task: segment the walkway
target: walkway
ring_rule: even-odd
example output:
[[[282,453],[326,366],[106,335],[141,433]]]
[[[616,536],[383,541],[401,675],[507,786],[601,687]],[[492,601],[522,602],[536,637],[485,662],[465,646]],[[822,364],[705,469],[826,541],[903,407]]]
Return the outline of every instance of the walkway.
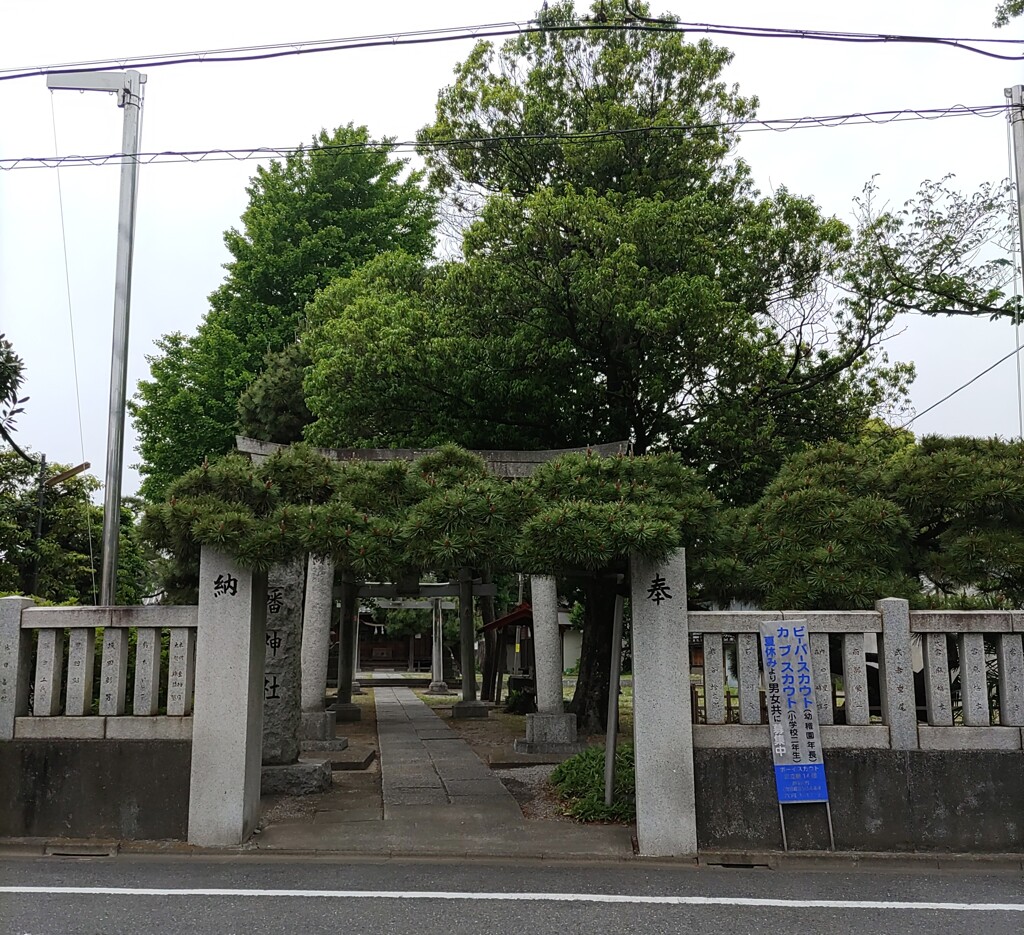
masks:
[[[289,799],[281,819],[273,818],[253,841],[259,849],[300,852],[332,852],[356,856],[417,856],[628,859],[632,856],[631,827],[609,825],[585,826],[565,821],[525,819],[513,796],[465,741],[408,688],[374,687],[380,759],[380,789],[373,774],[335,773],[333,790],[320,796]]]
[[[376,688],[375,697],[385,819],[417,816],[424,806],[449,806],[454,819],[456,812],[481,812],[503,822],[523,822],[522,813],[514,798],[468,745],[408,688]]]

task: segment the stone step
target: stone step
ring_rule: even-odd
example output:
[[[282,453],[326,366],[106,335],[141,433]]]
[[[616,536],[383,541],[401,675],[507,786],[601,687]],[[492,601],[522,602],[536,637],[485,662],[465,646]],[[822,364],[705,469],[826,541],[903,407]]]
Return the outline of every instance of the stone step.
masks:
[[[370,745],[362,744],[349,745],[345,750],[323,755],[329,760],[333,771],[344,771],[365,770],[372,764],[377,755],[376,749]]]

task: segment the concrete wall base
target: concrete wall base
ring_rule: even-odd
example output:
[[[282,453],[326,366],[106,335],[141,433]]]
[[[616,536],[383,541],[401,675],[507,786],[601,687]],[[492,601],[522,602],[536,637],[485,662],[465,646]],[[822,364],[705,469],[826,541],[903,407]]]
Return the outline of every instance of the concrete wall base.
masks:
[[[100,740],[36,739],[0,742],[0,837],[63,837],[132,840],[184,840],[187,833],[191,742],[176,740]]]
[[[316,712],[301,712],[300,740],[329,740],[333,738],[336,722],[336,716],[334,711],[320,711]]]
[[[332,779],[331,763],[328,758],[302,758],[295,764],[262,766],[261,790],[263,795],[304,795],[320,793],[330,788]]]
[[[456,719],[485,718],[489,717],[490,706],[478,700],[468,700],[455,703],[452,708],[452,718]]]
[[[944,851],[963,853],[1018,853],[1024,851],[1024,754],[1020,751],[950,751],[940,752],[842,749],[824,752],[837,850],[885,852]],[[701,849],[776,850],[783,848],[770,750],[766,748],[696,749],[695,756],[698,843]],[[787,835],[791,850],[825,850],[829,846],[826,813],[823,805],[785,805]]]
[[[361,721],[362,715],[362,710],[359,705],[352,703],[335,703],[330,710],[335,716],[337,723],[345,722],[348,723]]]
[[[516,738],[513,743],[513,748],[516,753],[531,754],[563,754],[567,756],[579,753],[587,749],[588,744],[584,742],[567,742],[533,741],[521,738]]]

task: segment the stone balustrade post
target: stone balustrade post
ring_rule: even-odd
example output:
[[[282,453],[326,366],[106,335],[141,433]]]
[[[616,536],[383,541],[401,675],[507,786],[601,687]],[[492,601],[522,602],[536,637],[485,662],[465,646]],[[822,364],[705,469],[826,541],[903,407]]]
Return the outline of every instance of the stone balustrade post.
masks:
[[[15,596],[0,598],[0,741],[14,739],[15,718],[28,715],[28,697],[30,673],[30,645],[27,633],[21,626],[22,610],[35,605],[30,599]]]
[[[882,627],[879,656],[881,699],[883,719],[889,728],[890,748],[894,750],[918,750],[917,716],[910,623],[909,602],[902,599],[888,598],[878,601],[875,606],[881,615]]]

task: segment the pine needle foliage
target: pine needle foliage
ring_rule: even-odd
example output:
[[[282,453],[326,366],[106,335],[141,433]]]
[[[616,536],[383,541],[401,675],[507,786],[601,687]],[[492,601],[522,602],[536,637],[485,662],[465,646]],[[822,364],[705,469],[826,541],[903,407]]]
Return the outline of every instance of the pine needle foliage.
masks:
[[[260,570],[306,552],[332,558],[338,566],[362,578],[387,578],[404,569],[451,574],[464,567],[502,571],[596,570],[634,554],[657,559],[707,533],[716,505],[698,476],[670,455],[604,458],[593,454],[567,455],[545,465],[530,479],[504,480],[490,475],[482,459],[453,445],[429,453],[414,462],[331,461],[306,444],[295,444],[256,464],[238,455],[227,455],[190,472],[173,484],[166,502],[149,508],[143,533],[155,546],[193,563],[203,544],[227,552],[245,566]]]

